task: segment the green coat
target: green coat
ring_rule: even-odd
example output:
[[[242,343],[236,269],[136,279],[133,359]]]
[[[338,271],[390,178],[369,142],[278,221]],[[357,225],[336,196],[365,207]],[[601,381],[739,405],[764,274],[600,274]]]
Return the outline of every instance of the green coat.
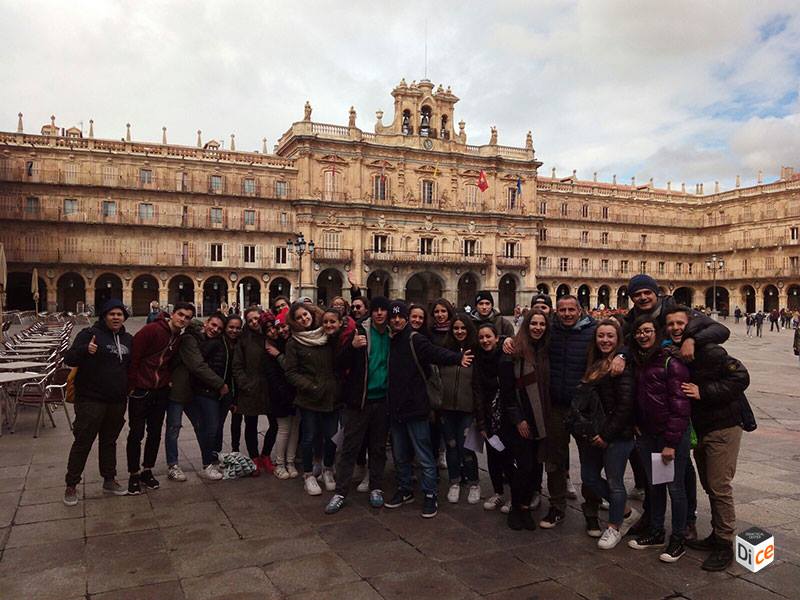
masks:
[[[265,347],[266,337],[247,328],[246,327],[235,347],[232,367],[235,382],[237,398],[237,411],[241,414],[251,416],[267,414],[269,406],[269,395],[267,379],[267,353]]]
[[[472,382],[473,370],[472,366],[465,368],[460,365],[448,365],[439,367],[443,388],[441,409],[476,414],[480,403],[473,389]]]
[[[331,412],[338,406],[338,383],[335,375],[334,364],[334,348],[330,343],[322,346],[306,346],[291,338],[287,344],[285,355],[286,375],[289,383],[296,388],[295,405],[301,408],[323,412]]]
[[[218,390],[225,384],[224,380],[208,366],[200,350],[199,341],[202,334],[194,324],[190,324],[183,336],[178,353],[173,360],[173,368],[171,381],[170,396],[170,401],[186,404],[190,403],[194,395],[192,384],[192,376],[210,388]]]

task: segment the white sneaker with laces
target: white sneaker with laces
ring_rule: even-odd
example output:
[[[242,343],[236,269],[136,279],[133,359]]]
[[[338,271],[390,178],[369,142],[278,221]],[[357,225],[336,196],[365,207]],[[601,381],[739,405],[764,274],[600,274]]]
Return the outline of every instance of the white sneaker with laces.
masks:
[[[289,475],[289,477],[293,479],[298,477],[299,476],[299,472],[296,467],[294,463],[294,461],[291,461],[287,463],[286,468]]]
[[[627,533],[630,528],[638,521],[641,516],[641,512],[634,508],[631,508],[630,514],[626,517],[624,517],[623,522],[620,527],[620,531],[623,536]]]
[[[511,509],[511,501],[509,500],[504,503],[500,509],[501,514],[509,514]]]
[[[451,503],[458,503],[460,494],[460,484],[451,484],[448,491],[447,496],[447,500]]]
[[[335,491],[336,485],[333,470],[326,468],[322,474],[322,478],[324,486],[327,491]]]
[[[357,487],[357,492],[365,493],[370,491],[369,474],[368,471],[360,482]]]
[[[481,493],[479,485],[470,485],[468,493],[467,502],[472,505],[477,504],[480,500],[480,493]]]
[[[285,480],[290,478],[289,472],[284,465],[277,465],[273,472],[274,476],[280,480]]]
[[[504,501],[503,496],[495,493],[491,496],[484,502],[483,507],[486,510],[492,511],[503,505]]]
[[[223,474],[220,472],[215,464],[208,464],[200,473],[201,476],[206,479],[215,481],[223,479]]]
[[[319,485],[316,478],[311,474],[304,474],[304,488],[307,493],[311,496],[316,496],[322,494],[322,490]]]
[[[613,548],[621,541],[623,536],[620,531],[609,526],[603,533],[597,543],[598,548],[606,550],[609,550]]]
[[[605,499],[602,499],[600,504],[599,507],[600,510],[607,511],[609,510],[610,506],[609,502]]]
[[[168,469],[168,480],[179,482],[184,482],[188,479],[179,465],[175,464],[176,465],[170,465]]]

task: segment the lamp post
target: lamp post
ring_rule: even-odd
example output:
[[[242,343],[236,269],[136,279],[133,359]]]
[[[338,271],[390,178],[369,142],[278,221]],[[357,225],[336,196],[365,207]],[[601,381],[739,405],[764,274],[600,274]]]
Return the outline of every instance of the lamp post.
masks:
[[[294,240],[290,238],[287,241],[287,252],[296,254],[298,257],[298,290],[297,297],[298,301],[302,294],[302,257],[307,251],[310,257],[313,255],[315,247],[313,240],[309,241],[307,245],[303,233],[297,233]]]
[[[712,316],[716,321],[718,317],[716,303],[716,278],[717,272],[722,270],[724,267],[724,259],[718,258],[715,254],[705,261],[706,267],[712,274]]]

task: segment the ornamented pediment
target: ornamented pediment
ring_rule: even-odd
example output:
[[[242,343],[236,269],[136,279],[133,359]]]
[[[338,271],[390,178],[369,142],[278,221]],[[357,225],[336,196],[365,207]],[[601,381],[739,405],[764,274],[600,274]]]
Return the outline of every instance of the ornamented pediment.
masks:
[[[522,180],[523,186],[527,180],[521,175],[506,173],[499,178],[503,181],[512,182],[516,184],[518,177]]]
[[[442,230],[435,226],[430,215],[425,217],[425,220],[421,227],[416,228],[413,230],[417,232],[432,233],[442,233]]]
[[[319,159],[319,162],[328,164],[333,165],[339,165],[346,166],[349,162],[337,154],[330,154],[324,156]]]
[[[477,225],[474,220],[470,220],[466,227],[455,230],[458,235],[464,237],[471,237],[469,238],[481,237],[485,235],[485,232],[479,231]]]
[[[415,169],[415,172],[421,175],[431,175],[431,176],[435,173],[437,169],[432,165],[427,164],[419,167]],[[438,168],[438,173],[441,174],[442,170]]]
[[[328,211],[326,215],[322,219],[317,221],[317,225],[328,228],[332,227],[341,228],[347,227],[345,223],[339,219],[335,211]]]
[[[481,171],[472,169],[467,169],[462,171],[460,174],[463,177],[479,177]]]
[[[398,227],[388,222],[387,221],[384,215],[379,215],[377,222],[367,224],[367,229],[383,231],[397,231]]]
[[[387,171],[393,171],[395,168],[393,164],[388,161],[384,160],[376,160],[367,164],[367,167],[373,169],[383,169]]]

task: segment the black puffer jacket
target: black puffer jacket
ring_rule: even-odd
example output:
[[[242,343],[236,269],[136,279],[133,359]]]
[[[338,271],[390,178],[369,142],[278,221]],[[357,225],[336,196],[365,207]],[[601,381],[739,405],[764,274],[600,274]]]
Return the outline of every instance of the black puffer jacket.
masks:
[[[710,343],[721,344],[728,340],[730,333],[727,327],[696,310],[692,310],[690,320],[685,330],[684,339],[693,338],[697,347]],[[665,326],[665,313],[677,304],[672,296],[660,296],[655,308],[650,314],[657,322],[659,327],[663,330]],[[622,322],[624,336],[629,343],[633,331],[633,324],[640,315],[645,314],[634,308],[628,312]]]
[[[587,355],[588,349],[594,338],[596,323],[592,317],[587,315],[580,318],[576,325],[570,328],[563,326],[557,317],[552,319],[551,323],[549,356],[550,372],[550,399],[553,406],[567,407],[571,406],[573,395],[586,369]]]
[[[227,379],[229,359],[228,347],[222,335],[212,338],[208,338],[202,333],[198,340],[199,349],[205,363],[212,371],[224,381]],[[219,393],[218,388],[208,383],[204,379],[192,374],[191,379],[191,385],[195,395],[214,397],[218,397]]]
[[[266,371],[267,353],[265,349],[265,337],[259,332],[255,332],[246,326],[237,343],[234,354],[232,366],[237,390],[237,410],[241,415],[252,416],[268,413],[269,394]]]
[[[493,352],[486,352],[480,348],[476,351],[475,360],[472,366],[473,371],[472,380],[473,391],[479,406],[475,414],[476,424],[479,431],[485,431],[488,436],[500,433],[502,422],[502,407],[499,396],[499,366],[504,357],[501,341]],[[493,427],[492,422],[493,413],[500,417],[500,423]]]
[[[513,325],[500,314],[500,312],[493,308],[491,313],[485,317],[479,314],[477,310],[473,311],[470,315],[475,323],[476,328],[485,323],[490,323],[494,325],[499,336],[512,336],[515,334]]]
[[[741,362],[730,357],[721,346],[714,344],[707,344],[696,349],[695,358],[689,365],[691,381],[699,386],[700,400],[691,399],[691,412],[692,424],[700,437],[710,432],[739,425],[742,421],[740,398],[750,381],[749,374]]]
[[[227,351],[222,336],[209,341],[205,336],[202,330],[202,323],[196,320],[188,325],[182,337],[182,342],[178,352],[172,362],[172,374],[169,400],[183,404],[190,403],[195,395],[202,395],[217,398],[220,390],[225,383],[224,373],[227,367]],[[216,368],[212,368],[207,361],[212,354]],[[206,342],[217,342],[213,345],[206,345]],[[216,344],[222,344],[222,351]]]
[[[294,404],[295,390],[289,383],[285,374],[285,349],[286,343],[282,340],[274,340],[270,342],[282,352],[277,358],[267,354],[265,368],[266,379],[269,391],[269,411],[272,416],[279,418],[290,416],[295,414]]]
[[[634,367],[629,360],[624,370],[619,376],[613,377],[608,373],[596,382],[596,387],[606,418],[600,434],[604,441],[608,443],[617,440],[632,440],[636,408]]]
[[[98,320],[94,325],[79,332],[70,348],[65,355],[65,364],[78,368],[75,383],[75,402],[126,403],[128,387],[128,371],[130,363],[133,338],[122,328],[116,333],[112,332],[103,321]],[[98,347],[95,354],[88,354],[88,346],[93,336]]]
[[[425,381],[417,368],[411,348],[413,330],[409,325],[403,331],[393,334],[390,343],[388,366],[388,383],[387,408],[391,419],[397,422],[403,422],[428,416],[431,409]],[[413,335],[413,341],[416,354],[421,366],[425,371],[426,377],[430,375],[430,365],[455,365],[461,361],[461,354],[435,345],[424,335]]]

